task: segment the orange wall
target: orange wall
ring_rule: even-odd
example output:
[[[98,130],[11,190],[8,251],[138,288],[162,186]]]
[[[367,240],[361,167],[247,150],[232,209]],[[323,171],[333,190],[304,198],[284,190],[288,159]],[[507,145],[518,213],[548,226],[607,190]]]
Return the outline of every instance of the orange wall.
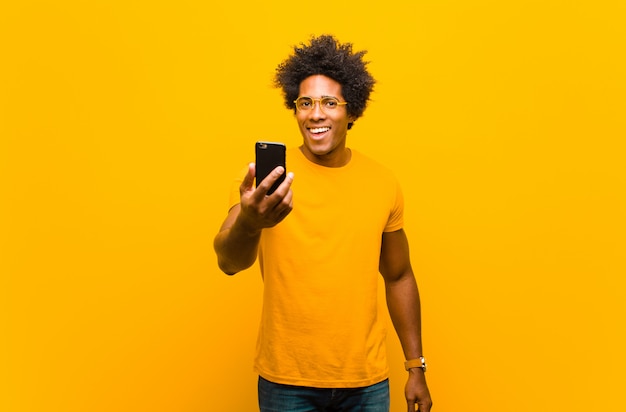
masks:
[[[121,1],[27,1],[0,4],[0,358],[0,411],[256,411],[255,377],[251,370],[262,286],[256,267],[231,279],[217,272],[211,241],[225,214],[230,178],[253,157],[252,144],[257,139],[281,140],[292,146],[300,142],[295,124],[270,81],[275,67],[290,51],[290,45],[327,31],[366,50],[378,83],[371,105],[349,136],[352,146],[379,159],[396,171],[406,191],[407,231],[423,298],[425,349],[431,367],[428,376],[437,411],[617,410],[623,402],[625,359],[625,154],[626,118],[625,9],[623,1],[541,1],[269,2],[244,3]],[[392,411],[404,411],[402,356],[395,335],[389,337],[392,366]]]

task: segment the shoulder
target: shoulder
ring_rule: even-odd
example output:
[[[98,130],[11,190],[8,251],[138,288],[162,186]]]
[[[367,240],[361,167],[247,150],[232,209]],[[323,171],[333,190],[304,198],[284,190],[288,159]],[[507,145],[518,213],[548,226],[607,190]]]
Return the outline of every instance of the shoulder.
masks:
[[[352,161],[354,162],[354,166],[365,172],[372,173],[380,176],[384,178],[392,180],[397,181],[396,176],[390,168],[369,156],[362,153],[356,150],[352,149]]]

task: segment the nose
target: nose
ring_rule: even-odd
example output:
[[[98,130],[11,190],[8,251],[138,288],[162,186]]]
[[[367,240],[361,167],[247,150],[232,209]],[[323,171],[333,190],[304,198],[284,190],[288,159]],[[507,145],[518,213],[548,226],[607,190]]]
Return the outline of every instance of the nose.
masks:
[[[322,109],[321,102],[320,100],[316,100],[315,102],[314,100],[313,106],[310,111],[310,117],[313,119],[320,119],[325,117],[325,114]]]

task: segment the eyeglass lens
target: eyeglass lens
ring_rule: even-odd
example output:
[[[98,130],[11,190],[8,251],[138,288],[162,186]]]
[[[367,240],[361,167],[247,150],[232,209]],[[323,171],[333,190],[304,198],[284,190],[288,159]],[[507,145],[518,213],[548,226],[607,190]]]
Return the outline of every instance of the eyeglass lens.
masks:
[[[296,101],[296,105],[299,110],[303,110],[305,111],[313,109],[316,101],[320,101],[320,107],[325,110],[329,109],[330,110],[336,109],[340,104],[339,100],[333,97],[324,97],[320,99],[314,99],[310,97],[299,97]]]

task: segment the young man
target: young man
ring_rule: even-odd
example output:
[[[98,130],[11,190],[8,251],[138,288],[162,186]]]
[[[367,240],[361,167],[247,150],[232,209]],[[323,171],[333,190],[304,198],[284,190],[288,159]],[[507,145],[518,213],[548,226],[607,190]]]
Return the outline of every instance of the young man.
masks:
[[[352,411],[385,412],[389,410],[388,368],[385,345],[385,323],[378,313],[377,290],[379,273],[383,276],[389,313],[405,354],[408,377],[405,389],[408,411],[429,411],[432,404],[425,378],[425,363],[422,350],[419,293],[410,262],[408,242],[403,228],[403,197],[397,181],[387,169],[346,145],[347,132],[364,111],[374,84],[363,60],[364,52],[353,53],[351,44],[340,44],[331,36],[323,35],[297,47],[293,54],[277,67],[275,84],[282,89],[287,107],[293,111],[303,140],[301,147],[287,150],[289,174],[275,192],[268,196],[268,189],[286,171],[279,166],[254,189],[255,165],[251,164],[231,199],[231,208],[214,242],[220,268],[227,274],[234,274],[251,266],[258,256],[264,283],[264,301],[254,369],[259,373],[259,403],[261,411]]]

